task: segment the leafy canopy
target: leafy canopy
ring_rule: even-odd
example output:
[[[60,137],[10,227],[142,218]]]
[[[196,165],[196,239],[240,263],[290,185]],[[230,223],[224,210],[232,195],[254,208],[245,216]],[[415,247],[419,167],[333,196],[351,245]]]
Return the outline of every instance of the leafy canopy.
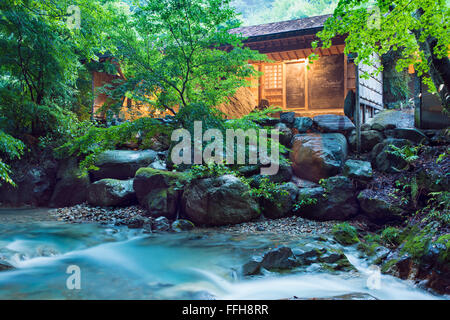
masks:
[[[397,61],[396,70],[401,71],[410,65],[414,66],[418,76],[425,75],[430,72],[431,77],[426,82],[430,87],[439,90],[444,103],[443,90],[448,91],[447,80],[435,76],[434,69],[440,66],[433,65],[433,59],[444,59],[448,69],[448,52],[450,44],[450,9],[446,0],[340,0],[332,16],[325,23],[324,29],[318,33],[322,47],[331,47],[331,39],[337,35],[347,35],[345,53],[357,53],[356,63],[373,64],[375,58],[374,54],[381,56],[391,50],[400,52],[400,57]],[[380,66],[377,72],[382,70],[384,66]],[[319,46],[317,41],[314,46]]]
[[[125,95],[138,102],[145,103],[156,109],[176,114],[176,109],[185,107],[191,103],[203,103],[209,107],[216,106],[227,96],[233,95],[238,87],[248,84],[246,78],[256,74],[248,60],[262,60],[266,57],[244,47],[240,35],[228,32],[239,24],[236,18],[236,13],[227,0],[147,0],[135,2],[125,28],[116,30],[114,39],[120,49],[116,54],[124,68],[124,73],[128,80],[123,82],[114,91],[117,96]]]

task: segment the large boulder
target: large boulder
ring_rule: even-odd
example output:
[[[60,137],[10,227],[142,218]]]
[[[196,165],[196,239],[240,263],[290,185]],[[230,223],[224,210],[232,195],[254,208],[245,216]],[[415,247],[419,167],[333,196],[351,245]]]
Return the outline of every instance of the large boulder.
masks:
[[[157,159],[157,152],[153,150],[132,151],[130,150],[110,150],[102,153],[96,158],[95,165],[100,169],[91,171],[91,177],[92,181],[108,178],[124,180],[134,177],[135,173],[139,168],[148,166]]]
[[[343,171],[344,175],[350,178],[365,182],[371,180],[373,176],[372,167],[370,162],[366,161],[349,159],[345,162]]]
[[[323,178],[329,177],[339,173],[347,155],[347,142],[344,135],[337,133],[327,133],[325,134],[299,134],[294,136],[291,150],[290,157],[295,175],[301,178],[316,182]]]
[[[87,200],[87,190],[90,184],[90,180],[87,174],[83,175],[78,166],[76,158],[68,158],[61,162],[56,176],[57,180],[49,205],[51,207],[61,207],[72,206],[83,203]]]
[[[91,184],[87,190],[88,194],[88,203],[93,206],[123,206],[130,205],[136,203],[136,196],[133,187],[133,180],[102,179]]]
[[[383,141],[383,135],[381,132],[374,130],[368,130],[366,131],[361,131],[361,151],[366,152],[368,152],[372,150],[374,146]],[[348,137],[348,141],[353,150],[356,150],[356,133],[354,129]]]
[[[345,133],[350,131],[355,128],[355,127],[351,120],[347,116],[331,114],[326,114],[322,115],[314,116],[313,121],[318,128],[321,132],[329,133],[332,132],[341,132]]]
[[[0,187],[0,203],[4,206],[9,206],[18,207],[27,205],[28,206],[47,206],[53,193],[56,181],[57,163],[52,160],[42,160],[38,165],[34,164],[28,164],[25,159],[12,164],[12,178],[16,185],[15,187],[8,184],[2,184]]]
[[[302,200],[306,204],[299,209],[297,214],[301,216],[309,219],[325,221],[326,220],[346,220],[357,214],[359,209],[358,204],[356,200],[355,193],[351,180],[346,177],[340,176],[336,176],[326,179],[322,184],[323,188],[321,187],[299,189],[299,193],[298,200],[300,204]],[[311,202],[307,199],[315,199],[315,202]]]
[[[396,203],[397,201],[395,198],[384,192],[382,190],[378,192],[370,189],[367,189],[360,192],[357,198],[364,216],[365,215],[372,221],[376,223],[380,223],[393,222],[401,220],[401,215],[403,211]]]
[[[422,132],[414,128],[397,128],[389,130],[385,130],[385,135],[388,137],[398,139],[406,139],[416,144],[425,143],[429,140],[427,136]]]
[[[409,145],[411,145],[411,142],[405,139],[393,139],[389,138],[384,140],[373,148],[370,154],[370,156],[373,167],[380,171],[391,173],[397,172],[407,166],[407,162],[401,157],[397,155],[390,153],[391,149],[390,145],[393,145],[399,148]]]
[[[151,168],[140,168],[136,173],[133,186],[139,203],[147,209],[150,216],[155,217],[163,216],[171,219],[175,219],[180,208],[180,204],[181,188],[184,182],[184,175],[181,173],[155,169]]]
[[[313,120],[311,118],[307,117],[296,117],[294,123],[293,128],[297,130],[299,134],[300,133],[305,133],[309,130],[310,130],[313,124]]]
[[[280,193],[274,196],[275,200],[268,200],[264,199],[261,204],[263,215],[268,218],[275,219],[285,217],[291,214],[294,205],[298,194],[298,188],[293,182],[288,182],[277,187]]]
[[[295,120],[295,112],[281,112],[280,115],[280,121],[285,124],[289,127],[291,128],[294,124]]]
[[[277,270],[290,269],[296,267],[298,264],[294,255],[291,249],[287,247],[279,247],[281,248],[274,249],[270,251],[265,254],[261,263],[262,267],[268,270]]]
[[[249,187],[238,178],[232,175],[224,175],[224,176],[193,180],[186,186],[182,197],[183,211],[186,216],[197,225],[204,225],[215,226],[240,223],[252,220],[259,215],[259,207],[255,200],[248,195]]]
[[[275,129],[279,130],[280,135],[279,136],[279,140],[281,144],[289,148],[291,146],[291,142],[293,135],[291,129],[288,128],[286,124],[282,123],[279,123],[275,125],[274,128]]]
[[[368,123],[372,125],[376,123],[380,125],[386,129],[393,128],[410,128],[414,127],[414,113],[407,112],[403,111],[393,110],[384,110],[378,113],[372,118],[368,119]]]

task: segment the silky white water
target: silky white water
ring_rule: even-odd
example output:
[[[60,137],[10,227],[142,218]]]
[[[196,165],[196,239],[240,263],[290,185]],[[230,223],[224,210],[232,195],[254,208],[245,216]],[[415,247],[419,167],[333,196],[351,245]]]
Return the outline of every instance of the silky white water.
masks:
[[[0,272],[0,299],[254,299],[323,298],[358,294],[360,298],[396,299],[444,299],[416,287],[412,283],[382,274],[379,289],[368,289],[367,282],[370,272],[364,260],[360,259],[352,249],[344,248],[351,263],[358,269],[357,273],[330,273],[320,272],[312,267],[306,270],[282,274],[267,272],[260,276],[245,278],[240,275],[240,267],[252,257],[258,257],[271,248],[287,245],[294,249],[304,250],[320,245],[310,238],[288,239],[278,235],[251,235],[247,236],[213,232],[172,233],[146,235],[137,230],[93,224],[69,224],[53,221],[42,222],[37,219],[29,219],[26,214],[22,220],[1,219],[0,232],[0,258],[14,266],[14,270]],[[69,265],[77,265],[81,272],[81,290],[69,290],[65,282],[69,276],[66,272]]]

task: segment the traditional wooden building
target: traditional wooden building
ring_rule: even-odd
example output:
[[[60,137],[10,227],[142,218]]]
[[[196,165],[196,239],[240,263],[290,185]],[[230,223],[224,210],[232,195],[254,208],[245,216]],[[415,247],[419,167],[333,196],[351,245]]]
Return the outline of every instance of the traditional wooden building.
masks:
[[[298,116],[314,116],[320,114],[344,114],[344,101],[349,91],[356,91],[356,66],[344,53],[345,37],[336,37],[332,42],[332,46],[328,49],[317,49],[313,52],[319,54],[319,59],[310,64],[307,57],[313,53],[312,42],[319,39],[315,36],[323,27],[325,21],[330,15],[319,16],[238,28],[232,31],[247,38],[245,45],[268,56],[273,62],[269,63],[253,62],[254,67],[263,73],[262,77],[253,81],[252,89],[255,99],[255,106],[266,100],[269,104],[281,107],[287,111],[295,111]],[[364,80],[360,75],[367,71],[373,71],[381,62],[377,59],[377,64],[373,66],[359,65],[359,99],[361,107],[361,118],[362,122],[371,117],[379,110],[383,109],[383,92],[382,73]]]
[[[344,101],[350,91],[356,92],[357,81],[356,77],[379,66],[379,58],[375,66],[360,65],[358,73],[354,64],[344,53],[345,37],[336,37],[332,42],[332,46],[328,49],[318,49],[314,51],[320,58],[309,64],[308,57],[313,51],[311,44],[317,39],[316,34],[323,29],[324,23],[329,15],[319,16],[238,28],[231,30],[231,32],[241,34],[246,38],[243,44],[266,55],[272,62],[250,62],[258,71],[262,72],[262,76],[257,79],[253,79],[250,90],[241,88],[235,97],[230,97],[230,104],[224,104],[217,107],[231,117],[238,117],[248,113],[257,106],[264,104],[280,107],[287,111],[294,111],[299,116],[313,116],[321,114],[344,114]],[[361,115],[360,119],[364,122],[379,110],[383,109],[383,92],[382,73],[365,80],[359,76],[359,96]],[[118,77],[123,78],[123,74],[109,75],[96,72],[93,76],[93,85],[94,89]],[[93,110],[97,110],[106,100],[106,96],[100,95],[94,101]],[[130,102],[125,99],[124,105]]]

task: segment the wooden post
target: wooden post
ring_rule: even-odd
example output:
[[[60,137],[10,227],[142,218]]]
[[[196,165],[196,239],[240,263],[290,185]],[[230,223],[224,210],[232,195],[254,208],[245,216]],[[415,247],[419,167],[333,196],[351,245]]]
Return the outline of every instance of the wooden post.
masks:
[[[355,75],[356,77],[355,82],[356,86],[355,95],[355,103],[354,118],[356,129],[356,149],[357,153],[360,153],[361,149],[361,131],[360,110],[360,93],[359,72],[359,66],[355,64]]]
[[[91,74],[91,82],[92,98],[91,115],[91,121],[94,121],[95,103],[95,87],[94,78],[95,74],[93,73],[96,71],[92,71]]]

